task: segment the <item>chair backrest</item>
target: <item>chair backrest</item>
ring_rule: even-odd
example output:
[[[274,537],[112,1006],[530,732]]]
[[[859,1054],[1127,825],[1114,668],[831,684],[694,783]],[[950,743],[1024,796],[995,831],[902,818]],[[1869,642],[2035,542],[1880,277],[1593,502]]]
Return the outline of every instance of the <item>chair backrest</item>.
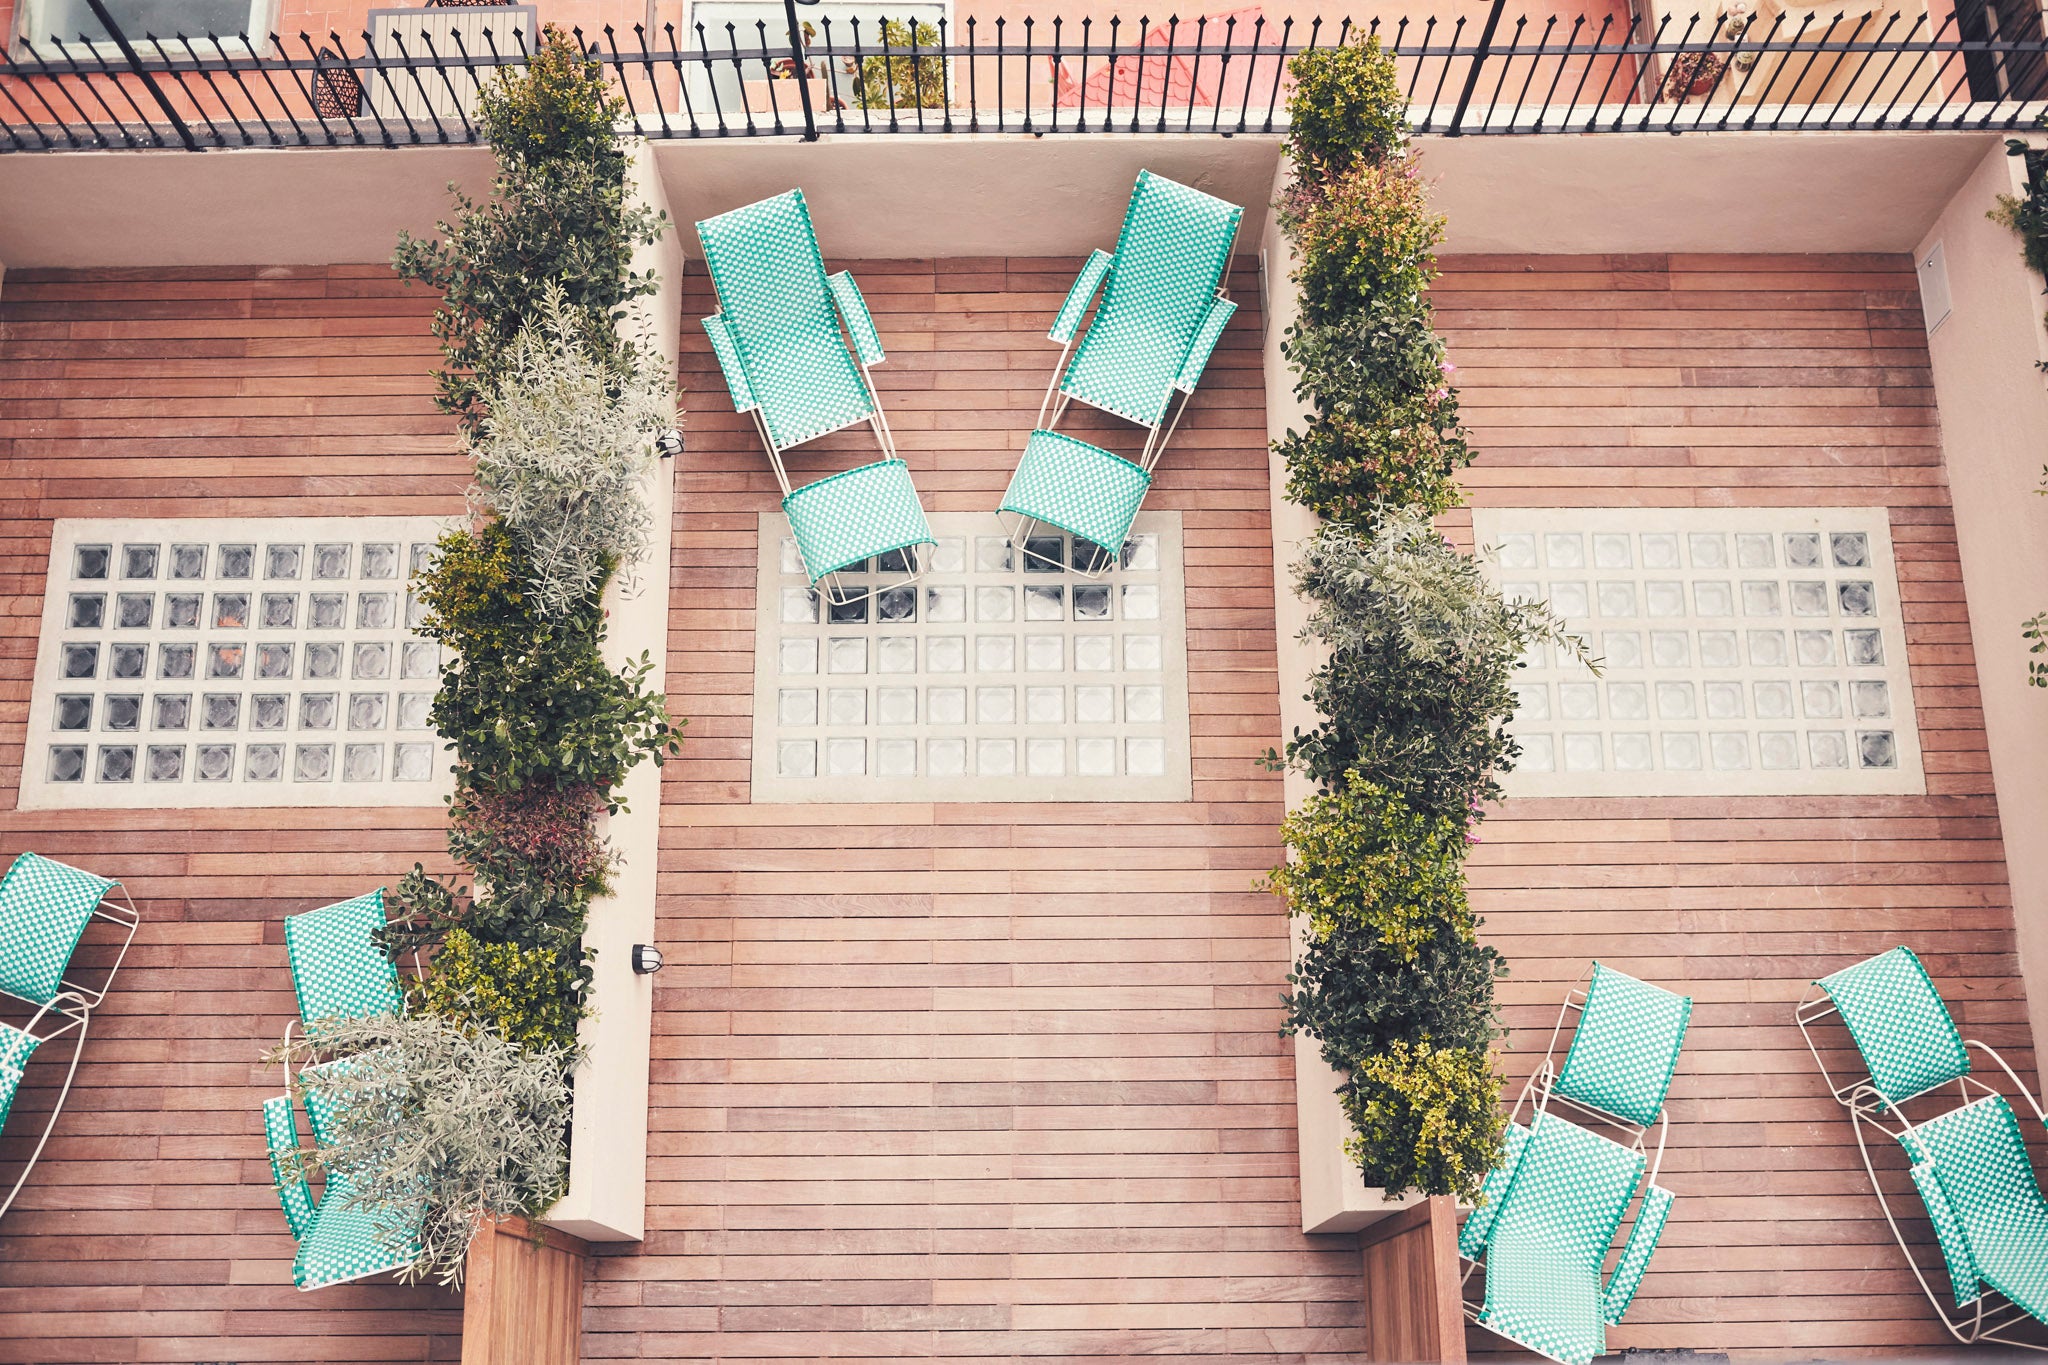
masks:
[[[1540,1116],[1522,1153],[1490,1237],[1493,1245],[1509,1240],[1540,1246],[1561,1265],[1599,1273],[1621,1218],[1630,1203],[1646,1163],[1643,1153],[1591,1132],[1548,1112]]]
[[[2048,1213],[2014,1110],[2002,1096],[1993,1094],[1908,1128],[1899,1139],[1915,1162],[1930,1163],[1949,1205],[1973,1246],[1984,1245],[2007,1230],[2018,1230],[2028,1225],[2022,1215]]]
[[[1595,962],[1576,1032],[1554,1088],[1556,1094],[1645,1127],[1655,1122],[1663,1105],[1689,1023],[1692,1000]]]
[[[1828,995],[1860,1051],[1874,1086],[1887,1103],[1895,1104],[1970,1073],[1968,1052],[1946,1007],[1916,955],[1903,945],[1822,978],[1816,984]]]
[[[1242,211],[1240,207],[1147,171],[1141,170],[1124,219],[1110,277],[1095,325],[1110,333],[1125,329],[1178,344],[1176,360],[1185,353],[1211,304],[1226,267]]]
[[[396,968],[376,940],[375,933],[385,925],[382,889],[320,909],[285,918],[286,944],[301,1016],[310,1035],[322,1020],[371,1018],[396,1012],[403,1003]]]
[[[744,354],[750,343],[790,333],[813,333],[838,338],[838,326],[818,244],[802,189],[795,189],[696,223],[697,230],[724,319]]]
[[[105,894],[119,883],[30,852],[19,854],[0,883],[0,992],[39,1006],[48,1004],[59,992],[65,970],[89,920]]]

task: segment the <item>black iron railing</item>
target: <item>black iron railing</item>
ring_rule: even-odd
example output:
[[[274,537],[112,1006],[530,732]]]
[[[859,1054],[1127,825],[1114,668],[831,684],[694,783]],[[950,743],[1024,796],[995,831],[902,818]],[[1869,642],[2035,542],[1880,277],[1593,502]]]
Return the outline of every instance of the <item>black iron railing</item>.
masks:
[[[1610,18],[1507,18],[1502,0],[1483,18],[1283,21],[1104,19],[804,22],[790,2],[754,23],[574,34],[607,69],[637,135],[668,139],[965,132],[1064,135],[1272,133],[1285,127],[1290,57],[1370,31],[1395,51],[1417,132],[1442,135],[1685,131],[2010,129],[2033,124],[2048,93],[2048,41],[1992,39],[1952,16],[1936,26],[1923,15],[1664,19],[1652,29]],[[344,38],[115,35],[116,43],[19,40],[0,61],[0,150],[444,145],[480,140],[472,115],[479,86],[523,62],[534,41],[532,8],[411,10],[406,24]]]

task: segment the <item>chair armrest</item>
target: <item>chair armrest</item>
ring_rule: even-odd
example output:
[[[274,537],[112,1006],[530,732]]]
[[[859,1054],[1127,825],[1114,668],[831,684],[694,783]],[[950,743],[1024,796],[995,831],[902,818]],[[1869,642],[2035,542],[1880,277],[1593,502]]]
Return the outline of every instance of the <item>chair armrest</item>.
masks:
[[[1674,1199],[1673,1193],[1653,1184],[1648,1186],[1620,1260],[1605,1292],[1603,1303],[1603,1320],[1610,1325],[1619,1323],[1630,1305],[1661,1237]]]
[[[855,351],[864,365],[875,365],[884,362],[885,354],[870,313],[850,273],[843,271],[828,277],[827,282],[839,313],[852,339]]]
[[[1237,305],[1227,298],[1218,297],[1212,303],[1197,331],[1173,385],[1185,394],[1192,394],[1204,370],[1214,348]]]
[[[317,1206],[301,1169],[295,1117],[290,1096],[282,1095],[264,1101],[263,1118],[274,1183],[282,1209],[295,1240],[302,1240],[313,1221]]]
[[[1095,294],[1110,271],[1115,259],[1111,253],[1097,249],[1091,253],[1063,302],[1049,333],[1050,339],[1066,344],[1071,343],[1082,318]]]
[[[1531,1134],[1531,1129],[1510,1121],[1506,1133],[1503,1163],[1487,1174],[1481,1190],[1480,1201],[1459,1231],[1459,1254],[1468,1260],[1478,1260],[1484,1253],[1494,1223],[1504,1203],[1516,1169]]]
[[[737,412],[752,411],[758,404],[746,377],[738,348],[729,328],[720,314],[702,319],[702,325],[711,342]]]
[[[1976,1301],[1982,1293],[1980,1280],[1962,1223],[1947,1198],[1932,1164],[1922,1162],[1910,1166],[1910,1174],[1926,1208],[1937,1236],[1956,1305],[1960,1308]]]

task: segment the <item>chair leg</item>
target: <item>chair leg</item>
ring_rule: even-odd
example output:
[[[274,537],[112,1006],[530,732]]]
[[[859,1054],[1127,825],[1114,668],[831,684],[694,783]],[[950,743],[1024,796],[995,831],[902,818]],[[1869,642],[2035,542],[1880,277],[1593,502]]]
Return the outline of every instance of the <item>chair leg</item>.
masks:
[[[93,991],[68,980],[60,981],[60,986],[76,997],[88,1009],[98,1007],[104,1000],[112,985],[139,928],[140,917],[124,887],[119,887],[119,902],[114,902],[112,896],[103,899],[92,913],[91,918],[115,924],[125,930],[119,951],[100,988]],[[126,910],[125,915],[117,912]]]
[[[90,1012],[83,1012],[74,1017],[77,1034],[64,1081],[44,1128],[22,1171],[0,1206],[0,1218],[11,1208],[53,1132],[75,1078],[89,1026]],[[55,1038],[72,1027],[68,1025],[51,1036]]]

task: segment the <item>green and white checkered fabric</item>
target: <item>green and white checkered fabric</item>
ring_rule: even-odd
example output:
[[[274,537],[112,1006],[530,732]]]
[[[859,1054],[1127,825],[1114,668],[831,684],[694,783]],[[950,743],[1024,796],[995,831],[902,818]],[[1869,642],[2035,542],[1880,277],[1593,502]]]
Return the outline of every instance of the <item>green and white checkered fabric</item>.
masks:
[[[60,989],[63,974],[91,916],[106,893],[119,883],[30,852],[24,852],[16,858],[0,884],[0,992],[39,1006],[50,1003]]]
[[[1609,1325],[1621,1322],[1649,1265],[1660,1239],[1675,1197],[1670,1191],[1652,1184],[1646,1192],[1620,1259],[1603,1298],[1603,1319]]]
[[[735,342],[722,316],[714,315],[701,320],[701,324],[710,340],[737,412],[750,411],[758,405],[748,383]]]
[[[822,479],[793,491],[782,504],[810,579],[814,584],[831,572],[890,551],[935,542],[906,465],[899,460],[884,460]]]
[[[736,409],[758,405],[773,446],[779,451],[864,420],[876,407],[842,335],[802,190],[794,190],[697,223],[697,228],[745,392],[733,389]]]
[[[1060,383],[1060,392],[1148,427],[1157,427],[1216,297],[1242,212],[1240,207],[1142,170],[1124,221],[1103,301]]]
[[[1631,1200],[1645,1164],[1643,1155],[1547,1113],[1537,1119],[1487,1243],[1485,1301],[1476,1321],[1491,1330],[1557,1361],[1585,1365],[1605,1350],[1602,1264],[1621,1218]]]
[[[1935,1230],[1956,1305],[1963,1308],[1982,1297],[1982,1285],[1969,1249],[1968,1239],[1961,1222],[1949,1204],[1931,1163],[1921,1162],[1910,1167],[1909,1172]]]
[[[1095,248],[1078,274],[1059,310],[1048,334],[1050,339],[1064,344],[1071,341],[1098,289],[1112,266],[1115,259],[1111,253]]]
[[[42,1041],[24,1030],[0,1023],[0,1129],[3,1129],[14,1098],[19,1089],[28,1059]]]
[[[877,331],[863,297],[850,273],[842,271],[827,277],[827,282],[846,330],[862,363],[871,366],[883,363],[886,357]]]
[[[1460,1229],[1459,1252],[1466,1260],[1478,1260],[1483,1256],[1487,1239],[1511,1184],[1515,1168],[1530,1136],[1530,1129],[1510,1120],[1505,1136],[1503,1162],[1489,1173],[1482,1185],[1479,1202]]]
[[[1060,528],[1105,549],[1120,552],[1152,480],[1150,475],[1136,465],[1094,445],[1054,432],[1039,430],[1032,432],[1000,507]]]
[[[1585,1003],[1567,1057],[1553,1088],[1555,1094],[1643,1127],[1655,1122],[1662,1108],[1688,1026],[1692,1000],[1595,962]]]
[[[398,1012],[402,1002],[397,970],[373,937],[385,924],[382,888],[355,898],[285,919],[285,939],[301,1015],[310,1035],[322,1020],[369,1018]]]
[[[294,1166],[288,1165],[298,1151],[298,1138],[291,1097],[284,1095],[265,1100],[263,1110],[264,1125],[275,1189],[294,1239],[302,1239],[314,1219],[315,1204],[307,1182]]]
[[[330,1172],[306,1235],[301,1239],[293,1269],[294,1281],[300,1290],[311,1290],[406,1268],[419,1256],[417,1232],[422,1216],[422,1207],[383,1205],[352,1208],[353,1193],[345,1177]]]
[[[1915,953],[1903,945],[1822,978],[1816,983],[1827,993],[1860,1051],[1875,1087],[1884,1100],[1895,1105],[1970,1072],[1967,1050],[1948,1011]]]
[[[1914,1165],[1929,1165],[1965,1242],[1974,1274],[2037,1319],[2048,1323],[2048,1211],[2011,1105],[2000,1095],[1991,1095],[1911,1127],[1900,1139]],[[1957,1303],[1970,1302],[1958,1285]],[[1949,1259],[1953,1277],[1958,1257]]]
[[[1238,307],[1234,301],[1219,297],[1213,301],[1200,326],[1176,377],[1174,387],[1185,393],[1192,394],[1224,329]]]

